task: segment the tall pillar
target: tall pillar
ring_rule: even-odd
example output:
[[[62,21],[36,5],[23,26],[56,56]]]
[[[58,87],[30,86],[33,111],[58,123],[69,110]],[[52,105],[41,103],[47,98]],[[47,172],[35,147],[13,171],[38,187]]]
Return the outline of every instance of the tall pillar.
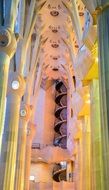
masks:
[[[79,175],[79,158],[78,145],[79,141],[77,139],[75,142],[76,151],[75,160],[75,185],[76,189],[81,189],[79,187],[80,183],[78,182],[80,182]]]
[[[80,169],[79,167],[80,175],[80,190],[84,190],[83,189],[82,187],[84,186],[82,186],[83,182],[83,177],[84,175],[83,170],[84,172],[83,161],[83,153],[84,155],[82,144],[83,138],[81,133],[81,138],[79,140],[80,149],[80,153],[79,158],[80,156],[79,160],[80,158]],[[81,120],[80,123],[81,124],[82,124]],[[81,132],[82,132],[82,131],[81,130]]]
[[[91,120],[91,154],[92,162],[91,169],[92,187],[93,190],[100,190],[104,189],[103,186],[103,168],[102,151],[102,146],[101,131],[100,114],[100,110],[99,93],[99,84],[98,79],[93,79],[91,83],[90,84],[90,92],[91,102],[90,106],[91,110],[90,112]]]
[[[4,114],[5,110],[6,94],[7,90],[8,76],[9,66],[10,60],[14,54],[16,50],[17,44],[16,37],[13,31],[14,29],[15,20],[17,15],[17,8],[19,0],[11,0],[8,2],[5,1],[5,16],[4,20],[3,20],[2,16],[0,19],[1,23],[0,21],[0,115],[3,117],[0,117],[0,150],[1,152],[1,147],[2,139],[4,124]],[[3,9],[3,1],[2,2],[1,0],[0,5]],[[1,24],[2,22],[2,25],[4,21],[4,25],[3,27]],[[8,6],[6,4],[7,2]]]
[[[22,77],[16,73],[11,73],[9,80],[8,91],[7,100],[6,115],[4,132],[3,137],[2,145],[1,149],[0,166],[0,172],[1,170],[0,179],[0,189],[5,190],[14,190],[14,186],[15,170],[16,163],[17,147],[18,132],[19,116],[20,103],[22,95],[24,94],[25,83],[23,77]]]
[[[36,132],[36,126],[32,123],[30,122],[27,129],[28,131],[27,132],[27,136],[26,151],[26,156],[25,165],[25,169],[24,184],[24,190],[29,190],[29,182],[30,174],[31,160],[31,150],[32,142]]]
[[[1,149],[1,145],[3,132],[4,120],[5,105],[6,101],[7,84],[8,80],[8,76],[9,66],[10,60],[14,53],[16,48],[16,40],[15,36],[10,29],[0,28],[0,115],[3,117],[0,117],[0,151]]]
[[[32,110],[32,107],[29,105],[25,105],[23,102],[21,105],[20,112],[19,129],[18,139],[17,150],[16,168],[15,183],[14,189],[17,190],[24,190],[24,179],[25,167],[26,151],[26,144],[27,128],[28,122],[30,118]]]
[[[91,161],[90,146],[91,145],[90,142],[91,144],[90,139],[90,120],[88,115],[86,116],[84,116],[82,120],[82,140],[83,138],[82,143],[83,157],[82,162],[83,160],[83,173],[82,178],[83,176],[82,181],[83,181],[82,185],[82,187],[83,185],[82,190],[91,190]]]
[[[99,42],[99,53],[100,61],[99,66],[100,84],[100,103],[101,119],[102,141],[103,149],[103,153],[104,171],[104,179],[103,177],[104,183],[104,189],[107,190],[108,190],[109,187],[109,1],[104,1],[108,3],[108,5],[106,8],[105,6],[106,4],[102,3],[104,4],[104,8],[100,13],[98,17],[98,24]]]
[[[103,173],[104,189],[107,190],[108,190],[109,186],[109,142],[109,0],[82,0],[85,4],[89,10],[92,15],[97,16],[96,18],[97,18],[98,38],[99,50],[98,48],[99,56],[99,78],[100,98],[100,116],[101,120],[102,140],[103,165],[103,169],[104,175]]]

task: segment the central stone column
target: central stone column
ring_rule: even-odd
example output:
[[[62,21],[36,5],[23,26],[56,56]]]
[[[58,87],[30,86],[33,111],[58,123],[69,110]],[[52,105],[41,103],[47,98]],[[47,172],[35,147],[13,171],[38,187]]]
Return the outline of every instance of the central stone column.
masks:
[[[7,100],[6,115],[5,126],[4,131],[1,151],[0,164],[0,171],[2,171],[0,179],[0,189],[5,190],[14,190],[14,186],[15,170],[16,163],[17,147],[18,133],[19,115],[20,103],[22,95],[24,94],[25,84],[23,77],[22,77],[17,73],[11,73],[9,79],[8,91]]]

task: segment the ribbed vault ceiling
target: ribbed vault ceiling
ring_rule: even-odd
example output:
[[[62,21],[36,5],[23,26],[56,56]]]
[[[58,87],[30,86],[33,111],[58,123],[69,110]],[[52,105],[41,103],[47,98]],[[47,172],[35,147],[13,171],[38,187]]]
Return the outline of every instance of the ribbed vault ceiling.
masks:
[[[43,52],[43,74],[42,78],[45,79],[62,79],[62,78],[66,79],[67,77],[64,67],[61,65],[69,64],[72,74],[73,75],[74,75],[73,68],[73,64],[72,64],[76,57],[78,50],[81,45],[82,32],[84,28],[84,6],[82,2],[79,0],[75,4],[73,0],[39,0],[38,3],[38,17],[36,27],[37,35],[41,36],[40,44]]]

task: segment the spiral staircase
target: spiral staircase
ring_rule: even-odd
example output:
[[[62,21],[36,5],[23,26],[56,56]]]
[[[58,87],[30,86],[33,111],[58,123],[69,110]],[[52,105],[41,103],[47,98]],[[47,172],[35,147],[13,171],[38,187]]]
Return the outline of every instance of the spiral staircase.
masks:
[[[57,146],[62,147],[60,148],[66,149],[67,145],[67,89],[63,82],[61,81],[56,81],[56,87],[55,85],[56,90],[56,94],[55,101],[56,104],[55,115],[56,118],[54,127],[55,133],[54,145]]]
[[[57,182],[64,181],[66,181],[66,166],[63,167],[63,164],[62,166],[60,162],[59,164],[55,164],[53,171],[53,180]]]
[[[67,89],[63,82],[61,81],[56,81],[56,87],[55,85],[56,93],[55,101],[56,105],[55,114],[55,118],[56,118],[54,127],[55,133],[54,145],[57,146],[61,147],[62,149],[66,149],[67,147]],[[64,166],[60,163],[54,165],[53,174],[53,180],[57,182],[64,181],[66,181],[66,167]]]

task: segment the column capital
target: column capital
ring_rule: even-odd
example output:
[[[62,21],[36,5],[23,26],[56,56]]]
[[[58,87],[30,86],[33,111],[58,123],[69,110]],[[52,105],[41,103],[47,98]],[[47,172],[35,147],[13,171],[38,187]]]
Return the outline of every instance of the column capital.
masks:
[[[22,103],[20,109],[20,115],[21,119],[23,119],[27,121],[29,121],[32,113],[33,107],[33,106],[28,104]]]
[[[18,97],[22,97],[24,95],[25,89],[26,83],[25,85],[25,80],[23,76],[16,72],[11,72],[9,75],[9,80],[8,85],[7,94],[15,94],[20,96]]]
[[[0,51],[4,52],[11,58],[15,52],[17,47],[17,38],[18,36],[13,33],[11,29],[4,26],[0,27]]]
[[[102,4],[104,5],[97,6],[93,14],[94,15],[99,15],[105,11],[107,9],[109,9],[109,3],[108,2],[106,3]]]

